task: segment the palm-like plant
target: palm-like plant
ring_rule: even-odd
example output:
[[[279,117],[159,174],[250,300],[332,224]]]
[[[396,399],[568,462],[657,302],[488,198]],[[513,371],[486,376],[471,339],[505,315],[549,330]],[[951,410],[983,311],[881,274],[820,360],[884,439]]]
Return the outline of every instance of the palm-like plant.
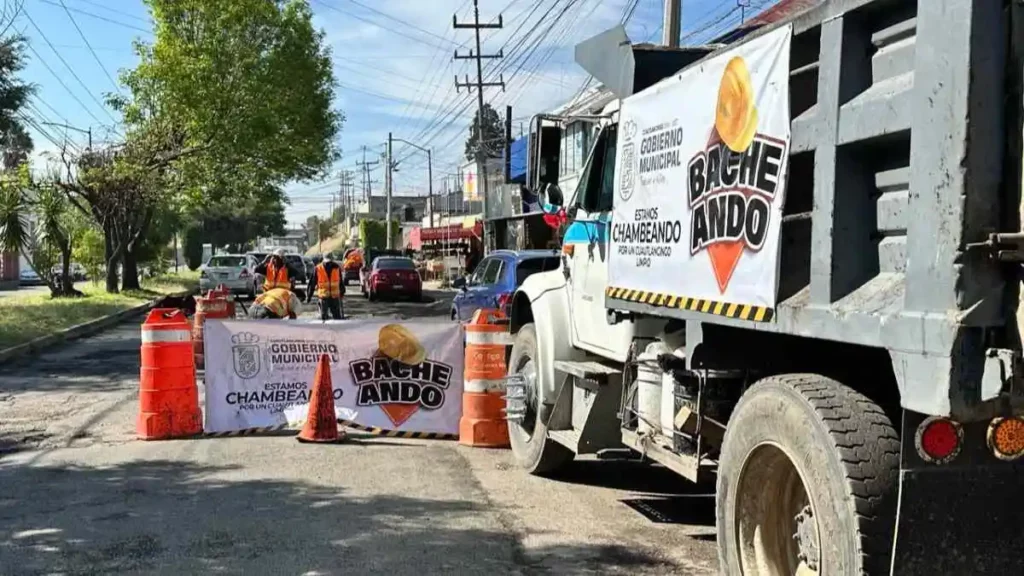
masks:
[[[25,254],[32,242],[29,219],[31,204],[19,179],[10,175],[2,175],[0,179],[0,251]]]

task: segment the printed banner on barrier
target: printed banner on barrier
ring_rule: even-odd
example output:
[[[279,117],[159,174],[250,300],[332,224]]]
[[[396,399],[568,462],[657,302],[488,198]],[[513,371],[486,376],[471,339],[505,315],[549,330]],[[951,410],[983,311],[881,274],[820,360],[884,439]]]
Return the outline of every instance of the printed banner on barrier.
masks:
[[[464,354],[462,330],[457,324],[429,321],[364,320],[322,324],[305,324],[283,321],[235,321],[207,320],[204,329],[206,361],[205,386],[205,431],[215,433],[292,424],[305,420],[315,371],[321,355],[329,355],[337,416],[364,426],[411,432],[457,434],[461,414]]]
[[[620,115],[609,277],[609,287],[721,302],[774,308],[776,302],[781,226],[790,138],[789,77],[791,27],[785,26],[682,71],[677,77],[624,100]]]

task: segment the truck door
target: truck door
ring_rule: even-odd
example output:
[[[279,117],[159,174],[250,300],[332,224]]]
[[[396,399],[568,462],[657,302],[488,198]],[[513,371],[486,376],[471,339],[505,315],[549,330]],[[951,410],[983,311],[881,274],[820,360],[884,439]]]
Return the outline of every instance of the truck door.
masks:
[[[565,236],[564,245],[571,245],[571,269],[572,316],[574,327],[575,346],[606,357],[619,359],[623,351],[627,350],[633,327],[625,322],[613,326],[608,324],[604,302],[604,295],[607,284],[607,264],[614,193],[614,179],[617,127],[613,125],[603,129],[594,147],[576,193],[576,215]]]

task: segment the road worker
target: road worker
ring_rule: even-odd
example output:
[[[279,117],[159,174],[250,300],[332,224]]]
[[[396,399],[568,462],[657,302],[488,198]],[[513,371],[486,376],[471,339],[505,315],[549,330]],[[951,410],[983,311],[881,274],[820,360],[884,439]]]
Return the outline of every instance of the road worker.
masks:
[[[345,293],[345,287],[343,280],[342,267],[334,260],[331,254],[326,254],[321,263],[317,266],[308,286],[306,294],[306,300],[308,304],[314,291],[319,301],[321,320],[326,321],[329,316],[335,320],[339,320],[343,318],[342,300]]]
[[[254,303],[249,309],[249,315],[251,319],[296,319],[301,306],[300,302],[295,293],[286,288],[275,288],[258,295]]]
[[[284,258],[285,254],[284,249],[278,249],[268,255],[264,262],[259,265],[255,268],[255,273],[263,275],[265,278],[263,285],[263,290],[267,291],[278,288],[292,289],[296,279],[304,275],[288,263]]]

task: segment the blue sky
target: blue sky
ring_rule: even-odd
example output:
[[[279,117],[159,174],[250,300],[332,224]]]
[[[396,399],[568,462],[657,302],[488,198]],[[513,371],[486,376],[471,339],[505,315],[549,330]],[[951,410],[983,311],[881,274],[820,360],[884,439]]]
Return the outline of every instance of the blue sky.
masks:
[[[323,29],[333,51],[337,86],[335,106],[348,116],[339,143],[344,155],[324,181],[287,185],[292,204],[288,211],[289,222],[296,225],[312,215],[327,215],[341,170],[355,170],[365,144],[368,157],[379,158],[388,132],[434,150],[434,190],[440,189],[446,174],[454,174],[463,160],[464,140],[475,109],[475,95],[454,91],[454,75],[475,77],[472,60],[451,60],[454,49],[466,52],[473,37],[471,30],[453,30],[452,15],[458,13],[460,22],[472,20],[471,0],[311,0],[317,26]],[[13,26],[30,40],[29,62],[24,76],[39,88],[26,114],[48,134],[32,129],[38,164],[58,146],[46,137],[83,146],[87,135],[42,123],[65,123],[83,129],[92,128],[94,143],[118,139],[118,116],[102,105],[105,95],[116,90],[117,71],[134,66],[133,40],[152,40],[148,15],[142,0],[24,0],[24,8]],[[487,89],[486,98],[502,115],[507,104],[513,105],[513,117],[527,123],[530,115],[553,108],[574,97],[587,78],[573,61],[573,45],[620,22],[633,0],[480,0],[481,20],[503,15],[504,29],[484,31],[484,54],[504,49],[505,59],[488,65],[502,70],[507,90]],[[697,43],[736,26],[741,21],[737,1],[749,5],[747,17],[773,0],[683,0],[683,43]],[[397,143],[394,157],[404,160],[395,176],[396,195],[427,194],[426,155]],[[661,40],[662,0],[639,0],[626,29],[633,42]],[[383,177],[380,170],[373,173],[375,193],[383,191]]]

